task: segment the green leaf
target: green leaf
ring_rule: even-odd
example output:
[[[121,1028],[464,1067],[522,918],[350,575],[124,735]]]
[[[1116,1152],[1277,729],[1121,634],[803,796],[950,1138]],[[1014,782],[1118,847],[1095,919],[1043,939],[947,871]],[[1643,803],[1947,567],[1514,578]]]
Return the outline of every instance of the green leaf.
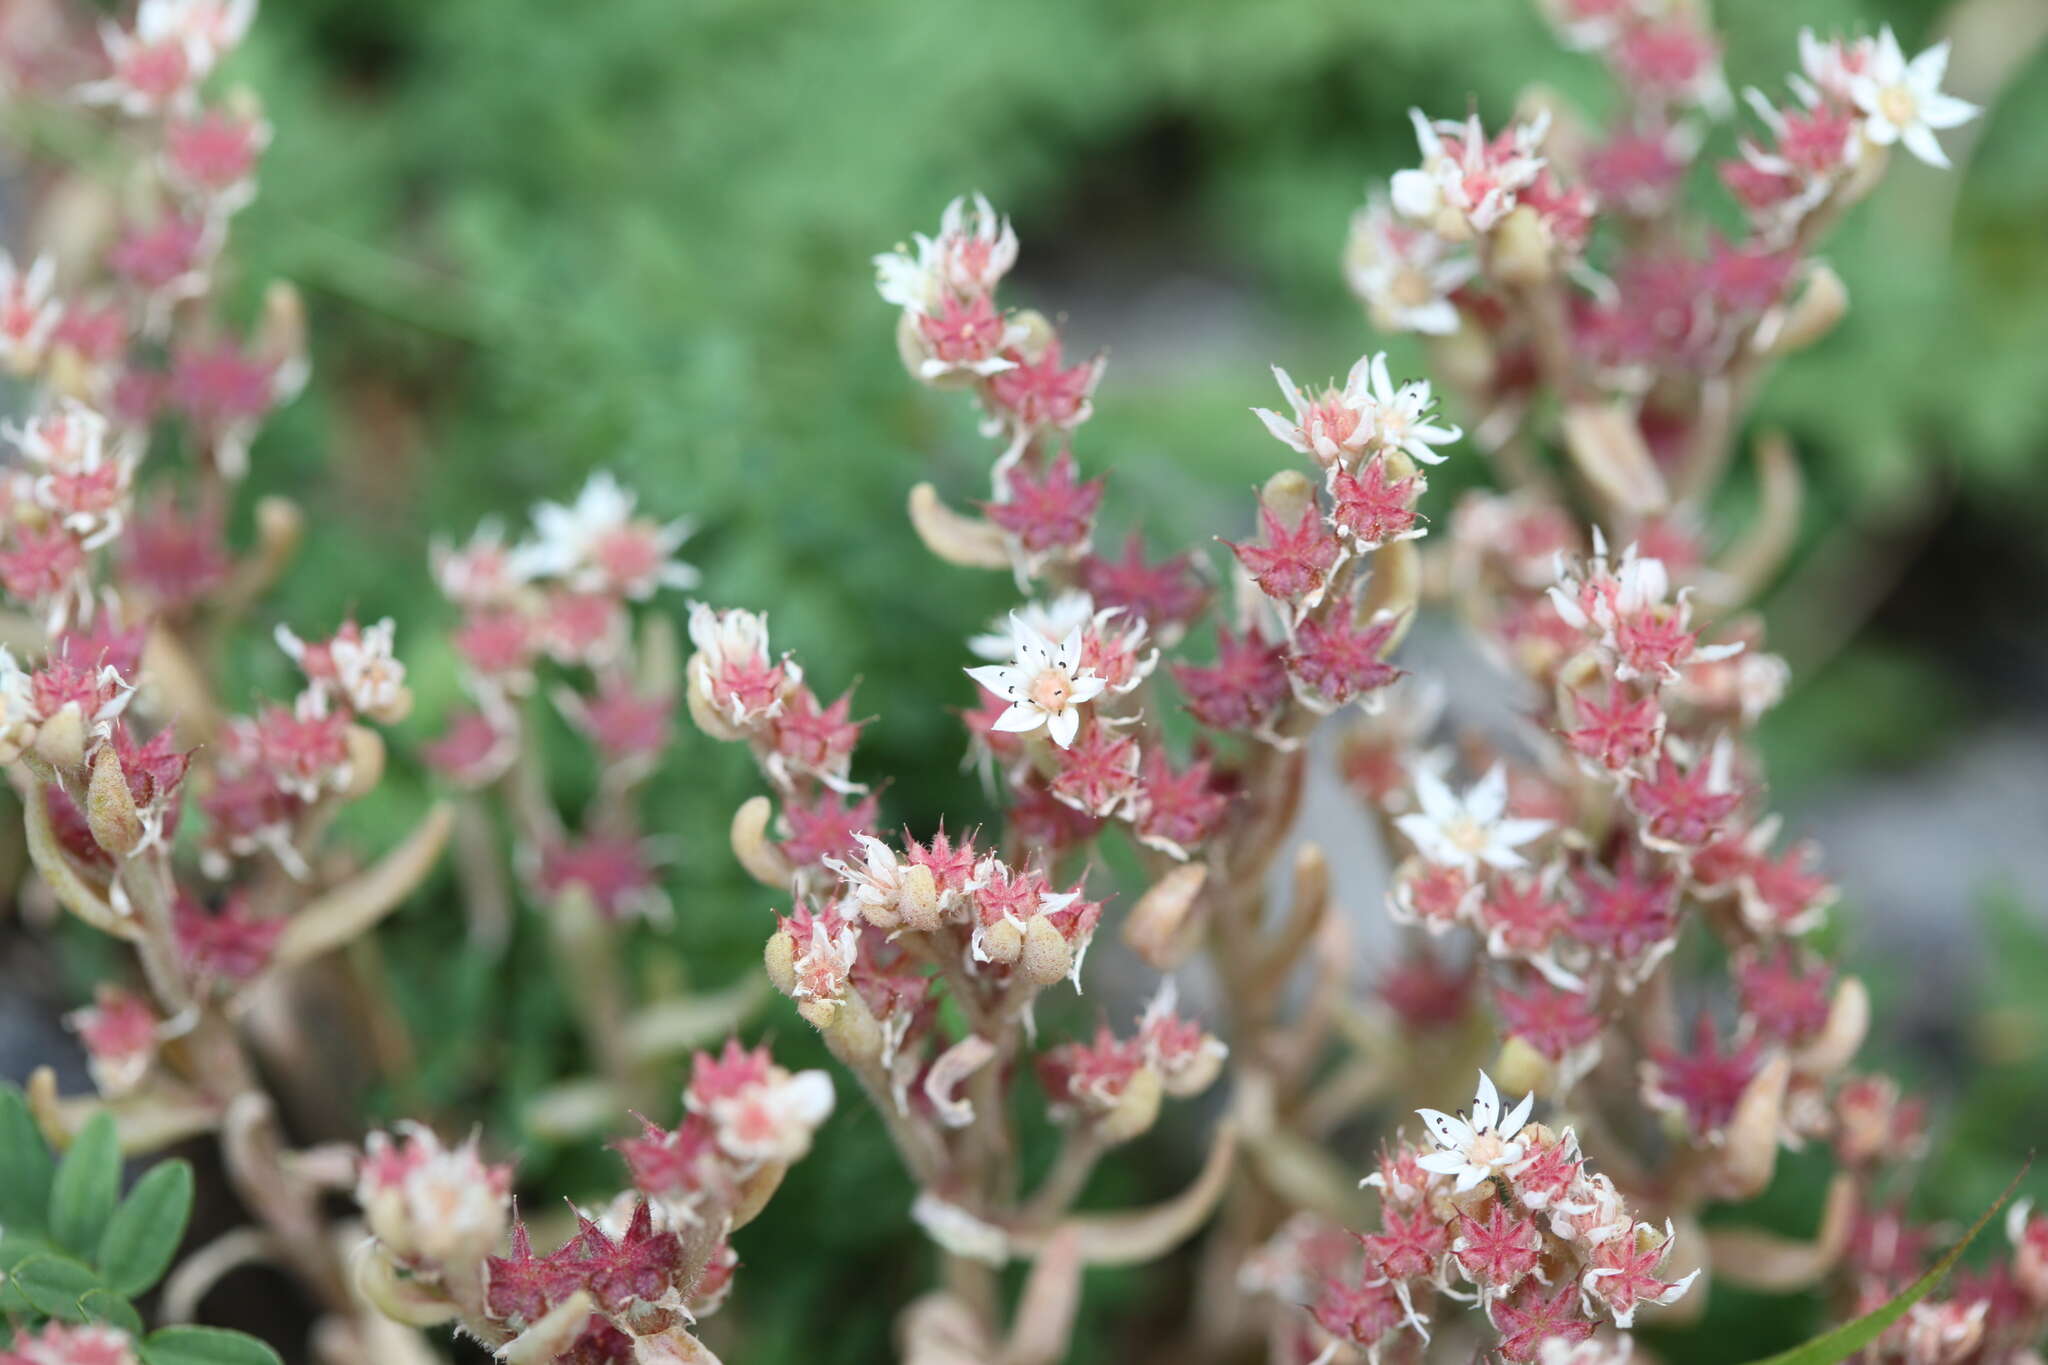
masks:
[[[182,1238],[193,1201],[193,1175],[188,1162],[174,1160],[162,1162],[145,1174],[114,1212],[99,1241],[96,1262],[105,1282],[119,1293],[136,1296],[154,1285],[168,1268]]]
[[[272,1348],[255,1338],[241,1333],[206,1327],[181,1326],[161,1329],[140,1342],[139,1351],[145,1365],[282,1365],[280,1358]]]
[[[54,1254],[43,1254],[26,1259],[14,1269],[10,1281],[35,1311],[45,1316],[75,1323],[87,1321],[92,1316],[83,1304],[84,1296],[106,1288],[91,1268],[72,1258]]]
[[[96,1114],[79,1133],[59,1165],[50,1188],[48,1226],[54,1239],[68,1250],[89,1255],[98,1245],[119,1196],[120,1158],[114,1122],[108,1114]]]
[[[145,1327],[138,1312],[126,1297],[108,1288],[96,1288],[85,1292],[79,1299],[80,1306],[93,1321],[112,1324],[133,1335],[140,1335]]]
[[[0,1226],[15,1231],[40,1231],[44,1228],[54,1162],[20,1090],[11,1085],[0,1085]]]
[[[1953,1268],[1966,1249],[2017,1189],[2031,1165],[2031,1155],[2003,1192],[1956,1243],[1926,1273],[1896,1297],[1867,1314],[1789,1350],[1750,1365],[1833,1365],[1864,1349],[1938,1285]]]

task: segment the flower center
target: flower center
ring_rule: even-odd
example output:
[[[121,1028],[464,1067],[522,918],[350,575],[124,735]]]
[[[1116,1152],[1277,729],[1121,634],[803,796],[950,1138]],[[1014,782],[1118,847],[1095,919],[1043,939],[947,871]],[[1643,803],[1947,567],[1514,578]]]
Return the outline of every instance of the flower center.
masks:
[[[1059,668],[1046,668],[1033,680],[1028,690],[1030,700],[1045,711],[1056,713],[1065,709],[1073,690],[1072,682],[1067,673]]]
[[[1877,100],[1878,111],[1895,127],[1903,128],[1917,122],[1917,101],[1912,91],[1904,85],[1894,85],[1881,91]]]

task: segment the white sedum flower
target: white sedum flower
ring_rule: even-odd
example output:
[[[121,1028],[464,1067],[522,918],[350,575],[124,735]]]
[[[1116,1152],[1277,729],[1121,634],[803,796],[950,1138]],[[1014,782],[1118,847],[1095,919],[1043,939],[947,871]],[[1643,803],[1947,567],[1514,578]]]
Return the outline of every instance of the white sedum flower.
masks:
[[[1376,194],[1353,218],[1345,255],[1345,276],[1353,292],[1367,305],[1374,326],[1382,330],[1446,336],[1458,330],[1459,314],[1450,296],[1478,272],[1478,262],[1469,254],[1458,254],[1437,234],[1399,220],[1384,195]]]
[[[1517,849],[1551,830],[1551,821],[1507,817],[1507,784],[1504,766],[1496,764],[1482,779],[1459,797],[1434,773],[1423,768],[1415,771],[1415,789],[1421,810],[1398,817],[1396,824],[1428,861],[1476,874],[1480,864],[1503,870],[1520,869],[1528,862]]]
[[[1939,88],[1947,67],[1950,46],[1945,40],[1907,61],[1890,26],[1882,28],[1865,70],[1851,76],[1846,85],[1850,99],[1865,116],[1863,131],[1870,141],[1883,147],[1901,141],[1916,158],[1932,166],[1947,168],[1951,163],[1935,136],[1935,130],[1957,127],[1980,113],[1978,106],[1944,93]]]
[[[790,1164],[808,1154],[816,1128],[832,1113],[835,1098],[831,1080],[825,1072],[813,1069],[791,1074],[777,1074],[734,1095],[719,1097],[709,1105],[718,1146],[728,1155],[740,1161],[779,1165]]]
[[[1010,704],[994,724],[996,731],[1026,733],[1044,726],[1050,738],[1062,749],[1070,746],[1079,729],[1081,707],[1101,694],[1107,685],[1103,678],[1080,667],[1081,630],[1077,627],[1055,646],[1013,616],[1013,663],[1006,665],[994,664],[964,669],[971,678]]]
[[[642,601],[660,587],[690,589],[700,580],[696,568],[672,558],[693,529],[686,519],[660,524],[635,516],[637,498],[605,470],[592,474],[572,505],[544,501],[533,508],[535,538],[511,550],[512,573],[519,579],[560,578],[582,591],[615,590]]]
[[[969,648],[977,657],[994,662],[1009,660],[1014,656],[1014,643],[1020,631],[1028,631],[1049,643],[1059,642],[1076,630],[1085,628],[1095,621],[1096,614],[1091,594],[1078,589],[1065,592],[1047,602],[1030,602],[1011,612],[1007,618],[993,622],[988,632],[970,638]]]
[[[1432,420],[1436,400],[1429,380],[1412,380],[1396,388],[1391,381],[1385,353],[1372,356],[1371,373],[1372,391],[1377,404],[1373,437],[1383,450],[1399,450],[1425,464],[1441,464],[1448,458],[1433,447],[1459,441],[1463,435],[1461,427],[1436,425]]]
[[[1467,1192],[1523,1159],[1527,1149],[1516,1139],[1528,1121],[1533,1105],[1533,1094],[1527,1094],[1503,1119],[1497,1089],[1489,1076],[1482,1070],[1469,1115],[1454,1115],[1430,1108],[1417,1109],[1439,1149],[1418,1159],[1418,1165],[1433,1173],[1455,1177],[1455,1193]]]

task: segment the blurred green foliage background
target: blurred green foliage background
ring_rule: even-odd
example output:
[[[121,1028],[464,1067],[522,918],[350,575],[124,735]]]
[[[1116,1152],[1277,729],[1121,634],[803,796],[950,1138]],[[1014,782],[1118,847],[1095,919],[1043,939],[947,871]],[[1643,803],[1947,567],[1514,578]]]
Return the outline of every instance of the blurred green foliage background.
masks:
[[[979,187],[1015,218],[1025,246],[1017,293],[1113,351],[1082,465],[1113,471],[1106,530],[1180,543],[1239,531],[1276,450],[1244,410],[1270,398],[1269,362],[1306,376],[1342,372],[1370,340],[1336,269],[1348,217],[1368,181],[1414,159],[1407,106],[1501,117],[1525,82],[1554,84],[1597,112],[1608,97],[1594,62],[1559,51],[1522,0],[1311,0],[1235,5],[1166,0],[1038,0],[1012,5],[773,0],[271,0],[236,73],[262,92],[278,134],[236,239],[249,298],[272,276],[299,282],[313,306],[316,384],[258,444],[254,491],[287,491],[316,512],[315,530],[275,609],[301,629],[393,613],[420,691],[418,737],[455,701],[454,671],[424,574],[427,537],[571,493],[590,468],[614,469],[656,514],[692,516],[709,599],[764,608],[823,691],[861,679],[860,709],[874,715],[861,775],[888,779],[887,812],[922,827],[986,812],[960,758],[961,636],[1010,601],[1008,582],[934,569],[905,526],[901,500],[920,477],[961,498],[979,492],[989,454],[961,404],[920,392],[901,374],[867,258],[935,220],[950,195]],[[1927,756],[1958,723],[2041,703],[2048,331],[2048,58],[2037,52],[2004,90],[1957,177],[1905,165],[1827,249],[1855,304],[1843,328],[1773,382],[1762,405],[1809,459],[1811,554],[1844,525],[1875,525],[1897,553],[1848,572],[1908,574],[1859,641],[1807,676],[1771,736],[1783,783]],[[901,1217],[910,1197],[871,1118],[849,1102],[741,1249],[751,1268],[729,1313],[746,1361],[881,1359],[890,1312],[923,1284],[928,1257]],[[395,921],[386,955],[425,1055],[420,1092],[377,1096],[381,1109],[475,1110],[512,1144],[522,1104],[574,1065],[572,1032],[530,927],[502,964],[466,955],[451,898],[431,894]],[[770,898],[737,876],[721,831],[754,782],[743,753],[683,734],[654,793],[653,827],[681,836],[671,882],[681,915],[635,948],[638,968],[716,986],[754,969]],[[1918,0],[1723,1],[1730,81],[1775,89],[1793,63],[1795,29],[1896,26],[1912,51],[1942,18]],[[2002,1184],[2019,1144],[2000,1123],[2048,1105],[2039,990],[2010,987],[2036,1048],[1969,1095],[1949,1171],[1925,1196],[1955,1212]],[[1092,1280],[1082,1359],[1129,1358],[1159,1303],[1140,1271]],[[532,1146],[525,1167],[535,1186],[590,1192],[611,1178],[606,1154]],[[389,838],[419,813],[431,784],[407,768],[390,795],[353,816],[367,843]],[[1171,1158],[1105,1172],[1097,1198],[1171,1187]],[[775,1001],[765,1018],[780,1047],[804,1056],[809,1033]],[[1745,1328],[1744,1345],[1784,1344],[1798,1319],[1766,1313]],[[2037,921],[2015,908],[1999,922],[2041,960]],[[247,677],[282,684],[284,662],[250,648]],[[1438,485],[1444,506],[1477,461],[1461,460]]]

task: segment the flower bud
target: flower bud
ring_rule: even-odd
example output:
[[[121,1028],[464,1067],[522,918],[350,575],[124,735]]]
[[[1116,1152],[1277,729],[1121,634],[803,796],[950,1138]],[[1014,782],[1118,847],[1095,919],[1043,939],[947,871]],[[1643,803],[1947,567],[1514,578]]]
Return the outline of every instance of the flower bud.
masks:
[[[769,936],[764,949],[764,965],[767,975],[777,991],[786,996],[794,995],[797,983],[794,965],[795,946],[788,932],[779,931]]]
[[[1547,233],[1535,209],[1525,204],[1514,209],[1494,228],[1493,239],[1492,272],[1504,283],[1514,286],[1528,287],[1546,282],[1554,273],[1554,264]]]
[[[93,760],[87,803],[88,824],[97,843],[116,859],[125,857],[140,844],[145,834],[145,828],[138,812],[118,755],[111,743],[100,747]]]
[[[841,1058],[849,1063],[865,1063],[880,1057],[886,1041],[879,1023],[857,991],[849,990],[830,1012],[832,1016],[821,1024],[812,1017],[812,1007],[835,1003],[808,999],[800,1004],[799,1013],[825,1033],[828,1043]]]
[[[927,933],[937,931],[942,922],[939,888],[930,867],[922,864],[912,864],[902,869],[897,907],[904,924],[914,931]]]
[[[1506,1039],[1489,1071],[1498,1085],[1511,1092],[1543,1093],[1550,1089],[1553,1069],[1549,1060],[1538,1050],[1519,1036],[1511,1036]]]
[[[1034,916],[1027,922],[1018,959],[1019,966],[1027,979],[1040,986],[1052,985],[1065,977],[1073,966],[1073,953],[1069,944],[1047,917],[1041,914]]]
[[[51,766],[65,770],[75,770],[84,763],[85,727],[81,710],[75,702],[66,704],[54,714],[43,720],[36,732],[34,746],[36,753]]]
[[[1125,1085],[1114,1106],[1095,1121],[1095,1133],[1105,1142],[1115,1144],[1126,1142],[1147,1132],[1157,1120],[1163,1096],[1163,1085],[1157,1072],[1148,1065],[1135,1071]]]
[[[1301,471],[1289,468],[1278,471],[1267,480],[1259,494],[1260,500],[1273,517],[1287,526],[1297,525],[1316,500],[1316,484]]]
[[[346,732],[348,786],[339,794],[344,801],[354,801],[370,794],[382,780],[386,764],[386,747],[380,735],[361,725],[350,725]]]
[[[1012,964],[1018,961],[1023,947],[1023,932],[1013,920],[1001,919],[984,929],[981,934],[981,951],[987,960],[1002,964]]]

